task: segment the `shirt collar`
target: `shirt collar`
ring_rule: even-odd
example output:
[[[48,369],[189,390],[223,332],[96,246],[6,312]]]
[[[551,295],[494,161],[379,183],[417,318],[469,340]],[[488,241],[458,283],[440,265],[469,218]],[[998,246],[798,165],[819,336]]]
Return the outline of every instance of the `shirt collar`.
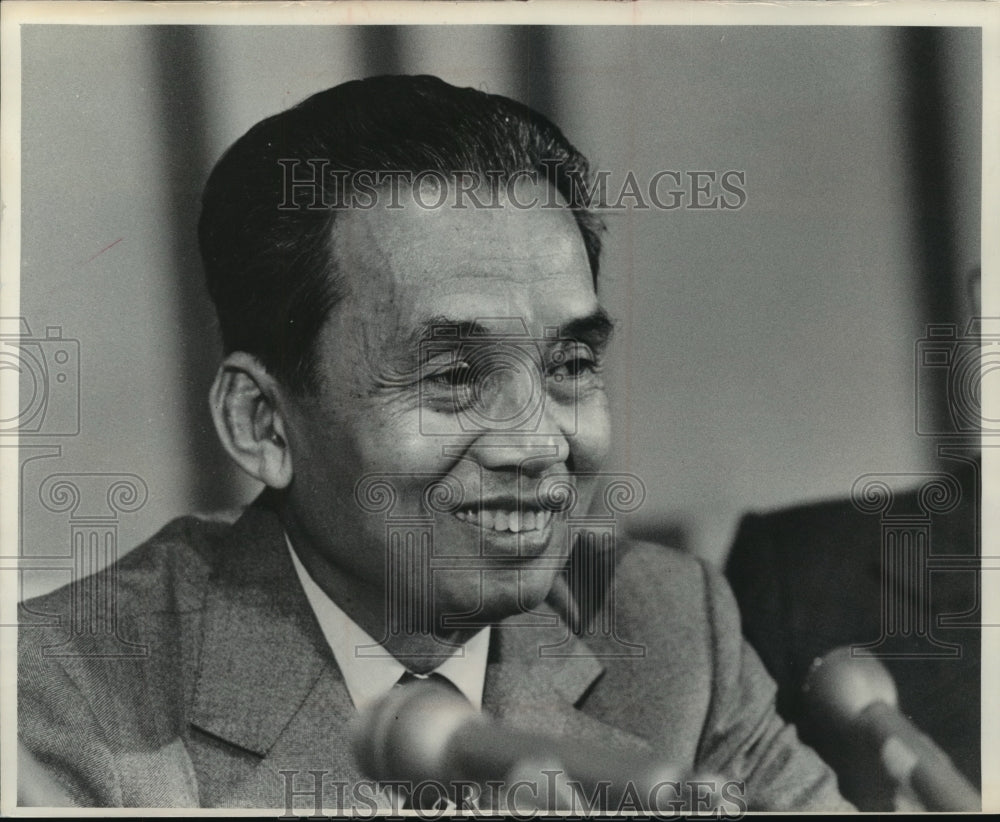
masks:
[[[286,533],[286,541],[297,576],[344,679],[349,694],[356,708],[362,710],[377,701],[390,691],[406,671],[405,667],[345,613],[315,582],[301,563]],[[435,673],[445,677],[456,686],[477,710],[481,709],[489,646],[490,629],[487,625],[436,668]],[[357,653],[358,648],[371,648],[371,655]]]

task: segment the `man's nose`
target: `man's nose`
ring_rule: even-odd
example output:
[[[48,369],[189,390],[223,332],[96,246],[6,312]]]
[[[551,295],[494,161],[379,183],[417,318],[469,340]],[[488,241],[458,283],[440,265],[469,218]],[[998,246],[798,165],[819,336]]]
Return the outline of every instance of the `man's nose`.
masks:
[[[469,455],[485,468],[494,471],[516,471],[526,476],[541,475],[552,466],[567,462],[569,455],[569,445],[567,439],[560,435],[532,435],[519,433],[517,434],[484,434],[477,439],[469,450]]]
[[[525,414],[519,425],[505,428],[484,426],[469,450],[471,456],[485,468],[492,470],[516,470],[525,475],[540,475],[552,466],[567,462],[570,456],[573,427],[575,420],[575,407],[561,405],[544,394],[534,399],[539,405],[530,416]]]
[[[479,366],[481,370],[472,380],[474,394],[470,414],[483,431],[516,432],[532,426],[532,418],[536,418],[546,394],[545,376],[541,364],[521,351],[500,350],[495,352]]]

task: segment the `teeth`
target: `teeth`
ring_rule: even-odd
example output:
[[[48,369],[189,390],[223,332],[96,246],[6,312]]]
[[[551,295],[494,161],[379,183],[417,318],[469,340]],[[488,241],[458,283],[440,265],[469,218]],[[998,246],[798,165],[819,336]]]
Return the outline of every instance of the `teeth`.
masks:
[[[494,510],[484,509],[479,511],[472,510],[456,512],[455,516],[461,521],[479,525],[481,529],[517,533],[538,530],[544,530],[550,522],[553,515],[551,511],[533,511],[519,512],[515,510]]]

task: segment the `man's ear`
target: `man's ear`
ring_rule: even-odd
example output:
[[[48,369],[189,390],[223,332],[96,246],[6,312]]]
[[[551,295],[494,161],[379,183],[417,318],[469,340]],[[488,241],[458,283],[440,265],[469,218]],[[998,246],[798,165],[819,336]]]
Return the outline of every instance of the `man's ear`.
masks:
[[[284,489],[292,479],[292,460],[287,438],[285,422],[279,404],[280,387],[258,359],[245,352],[237,351],[228,355],[220,366],[210,391],[211,412],[218,435],[226,451],[242,469],[271,488]]]

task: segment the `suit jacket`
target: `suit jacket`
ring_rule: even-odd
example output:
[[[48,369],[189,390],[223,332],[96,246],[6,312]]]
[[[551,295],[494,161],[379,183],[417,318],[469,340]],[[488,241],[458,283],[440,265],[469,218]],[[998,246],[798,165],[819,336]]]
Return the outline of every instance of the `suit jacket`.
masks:
[[[102,806],[286,808],[289,788],[306,793],[296,803],[313,809],[311,770],[326,772],[325,780],[355,783],[360,777],[348,744],[354,709],[340,673],[297,580],[277,517],[258,501],[234,524],[190,517],[177,520],[101,574],[116,587],[117,634],[78,632],[68,637],[66,627],[21,629],[19,641],[19,732],[21,740],[79,803]],[[744,781],[751,807],[815,809],[844,807],[831,772],[774,713],[774,686],[752,651],[741,640],[736,607],[722,578],[694,559],[662,548],[638,545],[623,553],[607,608],[613,605],[616,635],[646,648],[644,657],[600,659],[622,649],[610,631],[588,631],[586,646],[551,609],[514,616],[494,628],[484,691],[484,710],[517,727],[603,744],[621,752],[653,751],[671,761]],[[67,615],[101,588],[92,577],[25,604],[33,614]],[[561,656],[540,656],[539,646],[561,644]],[[339,800],[332,791],[324,797],[331,806]],[[298,772],[291,784],[282,771]],[[122,642],[138,643],[140,655]]]
[[[897,597],[925,607],[931,636],[939,642],[957,645],[961,656],[927,656],[927,642],[913,630],[883,631],[882,525],[879,516],[861,513],[846,499],[790,508],[765,515],[747,515],[741,523],[725,569],[742,611],[743,629],[779,686],[778,709],[788,721],[798,723],[805,737],[825,755],[823,734],[805,725],[800,697],[802,682],[813,660],[838,646],[882,642],[877,651],[884,654],[913,654],[882,659],[896,682],[900,708],[950,755],[958,768],[976,785],[980,777],[980,631],[978,627],[978,575],[967,570],[936,570],[930,573],[927,589],[892,565],[886,566]],[[959,505],[945,515],[936,515],[928,521],[932,556],[977,556],[977,499],[974,483],[966,483]],[[859,749],[841,767],[830,750],[830,760],[840,771],[842,791],[865,810],[885,809],[891,806],[893,780],[881,772],[875,757],[867,759]],[[891,513],[898,516],[920,511],[916,493],[904,493],[896,496]],[[952,624],[938,625],[938,618],[951,618]]]

